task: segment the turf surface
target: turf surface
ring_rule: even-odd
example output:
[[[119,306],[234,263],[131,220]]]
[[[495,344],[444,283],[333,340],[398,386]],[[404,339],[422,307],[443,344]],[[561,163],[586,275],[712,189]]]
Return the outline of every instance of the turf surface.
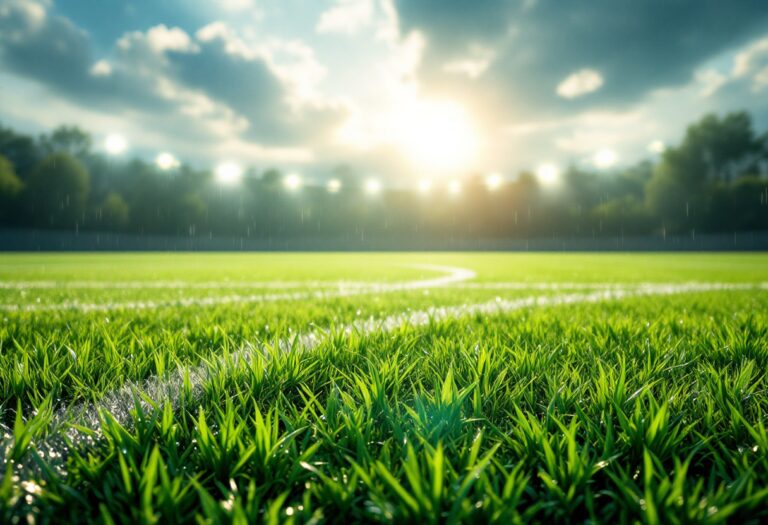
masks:
[[[0,485],[0,522],[296,522],[532,522],[759,523],[768,519],[768,435],[766,431],[768,348],[768,256],[749,254],[638,255],[523,254],[187,254],[2,255],[0,263],[0,424],[3,460]],[[721,290],[669,288],[675,293],[607,297],[601,301],[583,300],[605,288],[634,291],[642,283],[692,283],[738,284]],[[430,280],[441,273],[419,263],[474,270],[474,278],[442,287],[387,289],[394,283]],[[497,312],[457,310],[440,318],[435,307],[531,300],[550,301]],[[433,316],[432,321],[377,327],[371,321],[423,311]],[[177,386],[152,396],[151,383]],[[308,349],[299,334],[321,334]],[[99,408],[97,421],[83,415],[89,407]],[[568,295],[571,304],[554,302]]]

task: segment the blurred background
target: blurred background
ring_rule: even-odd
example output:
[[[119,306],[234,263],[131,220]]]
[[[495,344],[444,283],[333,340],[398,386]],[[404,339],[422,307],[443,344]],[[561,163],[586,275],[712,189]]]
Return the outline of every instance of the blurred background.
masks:
[[[116,0],[94,3],[65,0],[0,0],[0,249],[111,248],[129,247],[214,248],[464,248],[665,247],[671,238],[677,247],[768,248],[768,12],[759,1],[647,3],[514,1],[344,0],[329,2],[249,0],[135,2]],[[160,244],[136,239],[163,238]]]

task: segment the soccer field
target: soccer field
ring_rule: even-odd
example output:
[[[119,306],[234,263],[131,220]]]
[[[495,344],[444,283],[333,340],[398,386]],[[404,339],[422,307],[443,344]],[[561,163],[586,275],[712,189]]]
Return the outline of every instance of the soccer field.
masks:
[[[419,522],[423,523],[526,522],[761,523],[768,518],[768,254],[471,254],[449,253],[285,254],[0,254],[0,522],[209,523]]]

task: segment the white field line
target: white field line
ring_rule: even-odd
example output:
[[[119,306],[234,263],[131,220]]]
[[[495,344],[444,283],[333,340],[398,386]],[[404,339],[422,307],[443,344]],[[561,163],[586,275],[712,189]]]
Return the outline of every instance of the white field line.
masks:
[[[640,282],[623,284],[612,282],[585,283],[581,282],[531,282],[523,281],[501,282],[464,282],[472,277],[451,275],[446,276],[450,282],[442,282],[443,278],[408,282],[314,281],[253,282],[215,281],[197,283],[180,281],[169,281],[154,283],[143,281],[129,281],[109,283],[94,281],[77,281],[66,283],[36,281],[12,283],[0,283],[0,288],[13,289],[15,284],[21,285],[16,289],[25,290],[24,285],[33,282],[39,289],[48,288],[48,284],[62,285],[66,288],[117,289],[201,289],[261,287],[270,289],[311,288],[315,290],[287,293],[241,294],[201,297],[181,297],[157,301],[152,300],[98,303],[88,303],[77,301],[67,301],[52,303],[0,304],[0,311],[14,312],[65,311],[93,312],[123,310],[144,310],[162,308],[206,307],[220,305],[335,298],[374,293],[381,293],[444,286],[460,289],[485,290],[546,290],[550,291],[573,290],[624,290],[654,286],[701,285],[712,286],[713,283],[698,282],[670,283]],[[719,283],[734,290],[739,287],[768,289],[768,283],[751,284]],[[448,267],[421,265],[417,267],[439,271],[449,271]]]
[[[0,281],[0,289],[13,290],[52,289],[61,290],[92,289],[103,290],[118,289],[122,290],[129,289],[143,290],[148,289],[240,289],[255,288],[270,289],[309,288],[326,288],[367,286],[373,283],[358,281],[316,281],[236,281],[232,280],[214,281],[183,281],[179,280],[167,281],[149,281],[135,280],[133,281]]]
[[[377,294],[448,286],[476,277],[475,272],[467,269],[434,265],[411,265],[415,268],[444,273],[442,276],[420,280],[388,283],[376,282],[366,284],[356,283],[352,286],[343,285],[335,290],[320,290],[279,293],[177,298],[159,301],[152,300],[102,303],[86,303],[78,301],[66,301],[58,303],[0,304],[0,311],[23,312],[56,311],[67,311],[90,312],[124,310],[144,310],[168,307],[206,307],[218,305],[307,300],[346,297],[364,294]]]
[[[238,363],[250,363],[256,355],[267,356],[270,344],[259,341],[243,347],[226,357],[219,357],[210,362],[191,367],[183,366],[164,376],[152,376],[139,383],[129,382],[117,389],[104,395],[98,402],[82,403],[62,408],[54,415],[47,438],[35,444],[36,452],[49,461],[49,466],[65,475],[64,458],[67,446],[62,435],[79,448],[93,444],[100,438],[100,412],[106,411],[123,426],[130,426],[137,402],[145,414],[151,414],[155,406],[169,403],[177,411],[183,398],[196,404],[202,395],[207,380],[229,374]],[[559,295],[533,296],[510,300],[497,299],[481,303],[454,306],[434,307],[424,310],[396,314],[379,319],[359,320],[335,330],[321,329],[278,341],[274,346],[283,351],[311,351],[333,333],[368,335],[379,332],[391,332],[403,326],[420,327],[435,322],[477,315],[495,316],[530,307],[544,307],[599,302],[633,297],[670,295],[697,292],[756,289],[757,285],[717,283],[683,283],[672,285],[645,285],[628,289],[615,289]],[[13,440],[7,434],[4,441]]]
[[[372,286],[385,286],[387,282],[355,281],[342,280],[332,281],[235,281],[231,280],[217,281],[146,281],[137,280],[133,281],[0,281],[0,290],[73,290],[84,289],[109,290],[192,289],[214,290],[223,289],[268,289],[281,290],[297,288],[309,289],[364,288]],[[463,282],[452,286],[456,288],[477,289],[548,290],[626,288],[640,286],[681,284],[672,282],[654,282],[650,281],[631,283],[603,282],[542,282],[520,281],[495,281],[491,282]],[[753,285],[764,289],[768,288],[768,282]],[[687,281],[687,285],[696,281]]]
[[[593,283],[583,282],[541,282],[512,281],[508,282],[465,282],[454,284],[451,288],[479,290],[549,290],[553,291],[564,290],[608,290],[612,289],[621,290],[662,286],[666,287],[682,285],[691,286],[719,286],[725,289],[751,289],[755,288],[768,289],[768,283],[711,283],[695,281],[675,282],[639,282],[631,283],[597,282]]]

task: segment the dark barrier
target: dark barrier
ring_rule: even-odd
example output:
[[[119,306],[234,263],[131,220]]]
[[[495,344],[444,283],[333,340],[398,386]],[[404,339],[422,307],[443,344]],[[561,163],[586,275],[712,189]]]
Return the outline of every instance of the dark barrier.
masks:
[[[585,237],[520,239],[413,238],[373,238],[357,237],[335,238],[276,238],[182,237],[88,232],[84,233],[36,230],[0,230],[0,251],[413,251],[667,251],[768,251],[768,232],[743,232],[728,234],[713,234],[677,236],[610,237],[590,238]]]

